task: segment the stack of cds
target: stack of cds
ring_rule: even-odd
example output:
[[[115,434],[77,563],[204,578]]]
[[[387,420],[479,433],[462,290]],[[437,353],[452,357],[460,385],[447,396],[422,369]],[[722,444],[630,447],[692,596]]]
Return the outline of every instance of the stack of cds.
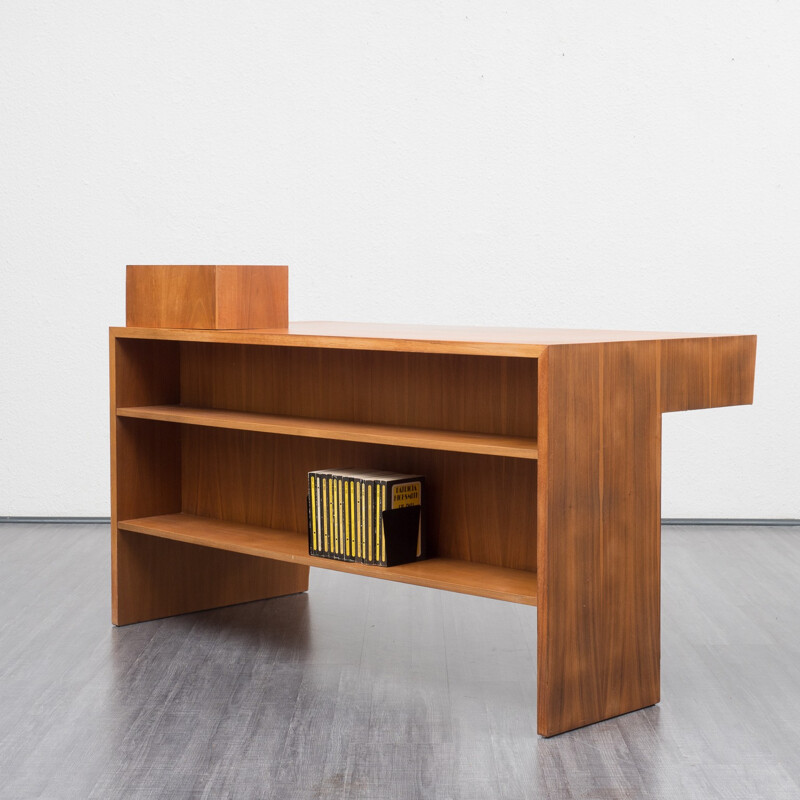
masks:
[[[378,566],[389,566],[423,558],[423,542],[422,505],[425,476],[384,471],[347,468],[309,471],[309,554],[318,556]]]

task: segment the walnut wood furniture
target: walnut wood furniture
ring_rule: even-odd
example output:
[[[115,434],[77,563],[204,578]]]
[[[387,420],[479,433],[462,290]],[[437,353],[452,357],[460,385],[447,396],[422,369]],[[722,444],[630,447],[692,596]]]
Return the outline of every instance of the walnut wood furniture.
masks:
[[[128,265],[126,272],[126,325],[135,327],[211,329],[240,329],[285,327],[288,323],[288,266],[224,265]]]
[[[662,412],[752,403],[756,339],[752,336],[436,327],[306,322],[265,330],[205,330],[128,327],[111,329],[112,615],[118,625],[307,590],[309,565],[538,606],[538,730],[545,737],[659,702],[660,621],[660,473]],[[427,529],[434,558],[392,568],[371,567],[308,556],[305,478],[309,470],[338,464],[425,473],[428,481]]]

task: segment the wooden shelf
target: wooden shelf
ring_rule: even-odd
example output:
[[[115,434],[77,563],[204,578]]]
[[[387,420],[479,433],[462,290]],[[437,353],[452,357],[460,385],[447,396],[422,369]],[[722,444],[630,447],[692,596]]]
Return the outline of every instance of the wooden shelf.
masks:
[[[192,407],[172,405],[125,407],[117,409],[118,416],[211,427],[262,432],[316,438],[361,442],[457,452],[461,452],[531,459],[538,459],[537,441],[531,438],[361,423]]]
[[[531,605],[537,605],[537,578],[535,573],[523,570],[504,568],[454,559],[434,558],[393,567],[378,567],[309,556],[307,536],[299,533],[180,513],[119,521],[119,529],[187,543],[282,561],[352,573],[372,577]]]

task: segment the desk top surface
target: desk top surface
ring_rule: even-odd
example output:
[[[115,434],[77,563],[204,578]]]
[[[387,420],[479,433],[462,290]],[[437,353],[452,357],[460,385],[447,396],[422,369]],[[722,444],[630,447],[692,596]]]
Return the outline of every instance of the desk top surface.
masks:
[[[505,355],[538,356],[549,346],[588,343],[709,338],[725,338],[731,334],[589,330],[506,327],[453,326],[321,321],[290,322],[288,328],[266,329],[212,330],[118,327],[110,330],[117,337],[293,346],[396,350],[400,351],[461,352]]]

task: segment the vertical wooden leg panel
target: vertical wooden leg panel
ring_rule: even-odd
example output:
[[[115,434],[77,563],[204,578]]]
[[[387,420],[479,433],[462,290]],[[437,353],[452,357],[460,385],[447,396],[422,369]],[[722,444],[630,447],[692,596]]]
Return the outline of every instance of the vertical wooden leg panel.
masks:
[[[306,591],[308,587],[308,567],[168,540],[125,531],[117,531],[114,552],[115,597],[113,621],[118,626],[168,616]]]
[[[540,361],[539,405],[538,640],[538,726],[540,734],[549,736],[653,704],[659,701],[660,669],[660,431],[658,342],[625,342],[550,347]]]

